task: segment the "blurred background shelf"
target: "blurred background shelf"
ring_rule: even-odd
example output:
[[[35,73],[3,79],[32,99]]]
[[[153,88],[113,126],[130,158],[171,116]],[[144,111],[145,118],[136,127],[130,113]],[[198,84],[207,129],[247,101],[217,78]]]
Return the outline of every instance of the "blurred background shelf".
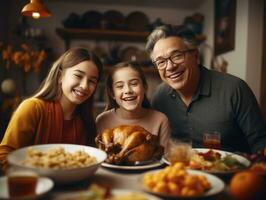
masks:
[[[99,29],[95,29],[73,28],[58,28],[57,27],[56,32],[59,37],[65,41],[65,46],[66,50],[69,49],[71,41],[74,40],[82,39],[89,40],[97,40],[116,41],[139,42],[146,42],[148,36],[149,36],[150,32],[146,31],[145,32],[135,31],[117,30]],[[206,40],[206,36],[204,35],[196,35],[196,40],[200,43]]]
[[[141,67],[144,73],[151,74],[155,74],[156,76],[157,72],[157,69],[153,66],[144,66],[146,67]],[[108,72],[109,71],[112,69],[112,66],[106,65],[104,67],[104,71]]]
[[[81,39],[92,40],[100,40],[119,41],[142,42],[145,42],[149,33],[149,32],[126,31],[122,30],[116,30],[96,29],[88,29],[68,28],[58,28],[57,27],[56,32],[65,42],[65,47],[67,50],[70,46],[71,40]]]

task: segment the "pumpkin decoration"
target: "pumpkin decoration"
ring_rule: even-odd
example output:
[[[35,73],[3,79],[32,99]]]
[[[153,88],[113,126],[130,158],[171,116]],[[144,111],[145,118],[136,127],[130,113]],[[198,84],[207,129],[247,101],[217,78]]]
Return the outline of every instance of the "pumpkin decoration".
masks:
[[[264,198],[262,198],[265,194],[265,183],[263,178],[257,174],[253,172],[249,171],[243,171],[235,174],[232,178],[229,185],[229,189],[230,193],[234,199],[239,200],[259,200]]]

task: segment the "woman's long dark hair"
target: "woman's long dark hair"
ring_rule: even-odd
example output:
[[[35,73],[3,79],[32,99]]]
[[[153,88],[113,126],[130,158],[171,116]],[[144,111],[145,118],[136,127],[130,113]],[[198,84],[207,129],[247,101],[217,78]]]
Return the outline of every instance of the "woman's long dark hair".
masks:
[[[117,108],[119,107],[113,97],[114,96],[113,89],[113,77],[114,73],[118,71],[120,69],[129,67],[130,68],[137,72],[138,72],[140,78],[145,89],[147,90],[148,88],[147,82],[143,71],[138,63],[134,62],[121,62],[114,66],[109,72],[106,79],[105,86],[105,91],[107,102],[105,109],[105,111],[113,108]],[[142,103],[142,107],[146,108],[150,108],[151,106],[149,100],[147,99],[146,92]]]
[[[45,100],[53,100],[51,101],[59,100],[62,94],[61,87],[59,80],[62,74],[64,74],[65,70],[74,66],[84,61],[89,61],[93,62],[96,66],[98,70],[98,82],[101,76],[103,67],[101,62],[99,58],[93,53],[83,48],[72,48],[63,54],[52,66],[46,78],[41,85],[37,91],[37,92],[32,96],[38,98]],[[94,145],[94,140],[96,136],[96,127],[94,118],[93,113],[93,98],[95,90],[91,97],[76,107],[76,112],[80,117],[86,129],[87,133],[89,133],[87,137],[89,145]]]

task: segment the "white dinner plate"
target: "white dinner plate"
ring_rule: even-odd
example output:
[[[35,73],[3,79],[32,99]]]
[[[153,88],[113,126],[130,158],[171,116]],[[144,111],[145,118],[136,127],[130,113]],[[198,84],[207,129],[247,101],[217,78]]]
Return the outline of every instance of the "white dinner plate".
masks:
[[[140,179],[140,183],[144,191],[148,192],[151,194],[156,195],[163,198],[176,199],[195,199],[208,197],[219,194],[220,193],[224,190],[225,186],[224,182],[219,178],[211,174],[205,172],[194,170],[187,170],[188,174],[203,175],[205,176],[210,183],[211,184],[211,188],[202,195],[198,196],[191,196],[187,197],[183,196],[178,196],[160,193],[153,192],[151,191],[143,185],[143,179],[145,175],[145,173],[143,173]],[[147,172],[148,173],[154,173],[161,170],[155,170]]]
[[[111,164],[104,162],[103,161],[102,166],[108,168],[112,169],[129,170],[144,170],[151,169],[162,166],[165,163],[161,160],[157,160],[159,161],[155,161],[149,164],[143,165],[130,166],[128,165],[117,165]]]
[[[0,199],[7,200],[28,200],[35,199],[39,198],[50,191],[53,187],[54,185],[53,181],[49,178],[45,177],[39,177],[38,179],[36,191],[36,194],[29,196],[22,198],[24,197],[18,198],[11,198],[9,195],[8,190],[7,177],[5,176],[1,177],[0,178]]]
[[[145,193],[141,191],[124,189],[112,189],[111,191],[114,197],[116,197],[122,199],[124,195],[128,195],[126,197],[127,200],[134,200],[136,199],[135,195],[140,195],[143,197],[144,197],[149,200],[161,200],[160,198],[151,194]],[[52,198],[55,200],[70,200],[85,199],[95,196],[95,193],[94,193],[90,191],[81,191],[77,192],[68,192],[60,193],[62,194],[57,193],[56,197]]]
[[[221,154],[221,158],[225,157],[226,155],[230,155],[234,158],[236,159],[241,163],[247,167],[249,167],[251,163],[249,160],[244,157],[240,155],[225,151],[213,149],[212,150]],[[232,174],[242,170],[242,169],[238,170],[223,171],[205,170],[201,170],[213,174],[220,175]],[[211,149],[205,148],[194,148],[192,149],[200,153],[205,153]],[[168,159],[163,156],[162,161],[167,164],[170,165],[170,163]]]

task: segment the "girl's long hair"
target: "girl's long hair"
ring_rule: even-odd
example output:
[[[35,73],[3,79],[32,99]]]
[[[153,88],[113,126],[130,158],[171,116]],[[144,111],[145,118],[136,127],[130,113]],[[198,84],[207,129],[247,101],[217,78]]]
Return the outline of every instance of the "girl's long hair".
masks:
[[[72,48],[67,51],[55,61],[50,70],[47,76],[37,91],[33,96],[34,97],[49,101],[54,101],[59,100],[62,94],[61,85],[59,82],[60,78],[64,73],[66,69],[70,68],[84,61],[90,61],[94,63],[97,67],[99,76],[98,81],[99,81],[101,76],[103,67],[101,62],[99,58],[93,53],[83,48]],[[96,129],[95,122],[93,114],[93,100],[94,92],[91,97],[76,107],[76,112],[80,117],[85,127],[88,134],[87,139],[88,137],[88,144],[93,145],[96,134]]]
[[[113,89],[113,77],[114,73],[118,71],[120,69],[129,67],[130,68],[137,72],[138,72],[140,78],[145,89],[146,90],[148,89],[148,85],[143,71],[138,63],[134,62],[122,62],[112,67],[112,68],[108,74],[105,83],[105,91],[107,102],[106,104],[105,111],[114,108],[118,108],[119,106],[116,102],[113,97],[114,96]],[[149,101],[146,95],[146,91],[144,97],[142,104],[142,107],[146,108],[150,108],[151,106]]]

